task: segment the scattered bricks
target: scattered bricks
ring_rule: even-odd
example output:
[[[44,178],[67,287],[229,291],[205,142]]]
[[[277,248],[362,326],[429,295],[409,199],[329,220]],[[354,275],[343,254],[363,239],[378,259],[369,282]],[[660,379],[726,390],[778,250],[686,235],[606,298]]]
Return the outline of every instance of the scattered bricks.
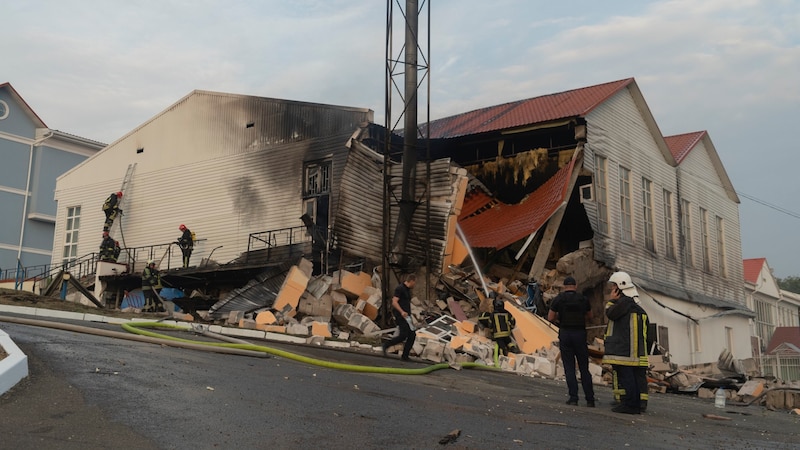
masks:
[[[256,324],[256,325],[256,329],[261,331],[277,333],[286,334],[286,326],[278,325]]]
[[[466,363],[470,363],[475,362],[475,358],[472,356],[467,354],[461,353],[456,353],[456,357],[454,362],[459,364]]]
[[[317,298],[306,292],[300,299],[297,306],[297,311],[307,316],[324,317],[330,320],[333,305],[333,301],[331,296],[327,294],[322,295],[321,297]]]
[[[508,371],[514,371],[516,366],[516,363],[506,356],[502,355],[501,354],[498,358],[499,366],[501,370]]]
[[[766,407],[770,409],[786,409],[786,404],[785,395],[786,391],[782,390],[770,390],[765,394],[766,402]]]
[[[476,329],[476,323],[466,320],[465,321],[461,321],[454,323],[455,330],[455,334],[464,334],[466,335],[475,333]]]
[[[516,363],[515,372],[525,375],[533,375],[535,372],[535,361],[536,357],[531,355],[519,355],[516,359]]]
[[[292,309],[296,309],[298,305],[300,298],[304,293],[309,281],[309,276],[305,274],[303,270],[297,266],[292,266],[287,275],[276,299],[274,303],[274,309],[282,311],[286,305],[290,305]]]
[[[248,319],[244,318],[242,319],[241,319],[238,325],[240,328],[251,329],[256,329],[256,321],[252,319]]]
[[[455,350],[448,346],[445,346],[443,352],[443,360],[451,364],[456,362],[457,356],[457,354]]]
[[[364,272],[359,272],[356,274],[344,270],[334,272],[333,277],[333,283],[338,285],[338,287],[331,287],[336,290],[343,293],[348,297],[352,299],[358,298],[367,286],[372,286],[371,277],[370,275]]]
[[[796,409],[792,409],[790,413],[794,415],[800,415],[800,408],[794,408]]]
[[[668,362],[664,361],[663,355],[651,355],[647,357],[650,366],[650,370],[658,372],[667,372],[672,371],[672,365]]]
[[[348,301],[347,297],[343,293],[335,291],[330,291],[330,295],[332,299],[334,308],[340,305],[346,304],[349,302]]]
[[[421,338],[417,338],[415,341],[413,346],[411,352],[418,355],[421,355],[427,345],[428,341],[433,341],[437,339],[433,338],[435,339]]]
[[[363,309],[362,313],[372,321],[376,320],[379,313],[379,311],[377,307],[372,304],[368,302],[366,302]]]
[[[751,379],[744,383],[740,389],[738,390],[737,395],[741,396],[747,400],[757,397],[763,392],[764,388],[764,379]]]
[[[357,313],[356,309],[351,305],[347,303],[343,303],[335,307],[333,311],[333,317],[339,324],[343,325],[347,325],[353,315]]]
[[[322,297],[330,288],[332,281],[332,277],[325,275],[317,277],[310,280],[306,289],[313,296],[318,299]]]
[[[348,340],[350,336],[350,334],[349,332],[341,331],[337,334],[337,339],[344,340]]]
[[[601,365],[595,364],[591,362],[589,364],[589,371],[593,378],[596,377],[601,377],[602,375],[603,370]]]
[[[535,357],[534,368],[535,372],[543,376],[550,378],[555,378],[556,374],[556,365],[547,358],[539,357]]]
[[[436,300],[436,305],[443,311],[447,310],[448,308],[448,307],[447,303],[442,300]]]
[[[291,323],[286,326],[286,330],[287,334],[305,336],[309,336],[309,331],[308,326],[297,323]]]
[[[244,318],[244,311],[230,311],[228,318],[226,322],[227,325],[231,325],[238,326],[239,322]]]
[[[713,390],[709,388],[702,387],[697,390],[697,397],[703,399],[711,399],[715,398],[715,394],[716,390]]]
[[[469,341],[469,337],[461,335],[456,335],[451,338],[452,339],[448,342],[447,347],[454,350],[459,350]]]
[[[434,340],[430,340],[425,347],[421,355],[420,354],[421,358],[435,363],[439,363],[443,361],[444,355],[444,351],[445,347],[443,343]]]
[[[278,323],[277,319],[274,314],[270,311],[263,311],[258,313],[255,320],[257,324],[264,325],[272,325]]]
[[[363,313],[364,308],[366,304],[367,304],[365,300],[361,299],[357,299],[354,304],[355,308],[359,313]]]
[[[313,336],[317,336],[325,338],[331,338],[332,336],[330,328],[330,323],[325,322],[314,321],[311,326],[311,333]]]

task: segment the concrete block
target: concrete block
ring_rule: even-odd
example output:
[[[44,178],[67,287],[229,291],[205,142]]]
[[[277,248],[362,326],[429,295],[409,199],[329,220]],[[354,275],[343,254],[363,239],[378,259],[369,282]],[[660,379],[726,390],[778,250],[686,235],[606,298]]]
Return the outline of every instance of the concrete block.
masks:
[[[332,314],[334,319],[338,323],[342,325],[347,325],[354,314],[358,314],[357,313],[356,309],[351,305],[347,303],[343,303],[335,307]]]
[[[759,396],[763,392],[764,388],[764,379],[751,379],[744,383],[744,385],[738,390],[737,394],[740,396],[753,398]]]
[[[36,309],[36,317],[44,317],[64,319],[79,320],[83,320],[84,313],[80,313],[67,311],[54,310],[40,309]]]
[[[556,365],[547,358],[539,357],[535,357],[534,368],[535,372],[543,376],[550,378],[556,378]]]
[[[589,370],[590,374],[594,377],[601,377],[602,375],[603,370],[601,365],[595,364],[591,362],[589,364]]]
[[[266,339],[273,341],[280,342],[284,342],[301,344],[306,342],[306,339],[304,337],[296,336],[292,336],[287,334],[273,333],[266,333]]]
[[[350,334],[350,333],[345,331],[341,331],[336,335],[337,339],[344,340],[349,340]]]
[[[237,326],[240,321],[244,318],[244,311],[230,311],[226,322],[227,325],[232,325]]]
[[[377,317],[379,313],[378,307],[368,302],[365,302],[364,307],[362,313],[372,321],[376,320]]]
[[[247,319],[245,318],[240,320],[239,325],[240,328],[255,329],[256,329],[256,321],[252,319]]]
[[[277,333],[286,334],[286,327],[281,325],[261,324],[256,323],[256,329],[270,333]]]
[[[352,347],[350,346],[352,345],[348,342],[344,342],[331,340],[324,340],[322,345],[332,348],[338,348],[343,349]],[[380,349],[377,350],[380,351]]]
[[[429,340],[422,353],[420,356],[422,358],[435,363],[439,363],[443,361],[444,355],[444,351],[445,347],[442,342],[433,340]]]
[[[277,323],[277,319],[274,313],[270,311],[262,311],[256,315],[255,320],[257,324],[262,325],[272,325]]]
[[[300,298],[308,285],[309,277],[303,270],[297,266],[293,266],[289,271],[276,299],[274,303],[274,309],[282,311],[285,305],[289,305],[292,309],[296,310]]]
[[[469,340],[469,336],[457,335],[452,337],[450,341],[448,342],[447,347],[456,350],[460,350]]]
[[[265,339],[265,332],[258,330],[253,329],[235,328],[225,327],[221,330],[221,334],[233,336],[250,338],[259,339]]]
[[[711,399],[715,398],[715,390],[713,390],[709,388],[700,387],[697,391],[697,397],[703,399]]]
[[[293,323],[286,326],[286,330],[287,334],[294,335],[298,335],[305,336],[309,335],[309,328],[305,325],[297,323]]]
[[[314,336],[319,336],[325,338],[331,338],[332,334],[330,328],[330,323],[325,322],[314,321],[311,326],[311,334]]]
[[[371,287],[372,286],[370,274],[363,272],[354,273],[344,270],[334,272],[332,281],[340,286],[336,290],[343,293],[354,300],[359,297],[367,286]]]
[[[298,302],[297,311],[308,316],[325,317],[329,321],[332,314],[333,302],[331,296],[326,294],[317,299],[308,293],[305,293]]]
[[[330,295],[332,299],[332,303],[334,308],[340,305],[347,304],[348,300],[345,294],[340,292],[335,291],[331,291],[329,295]]]

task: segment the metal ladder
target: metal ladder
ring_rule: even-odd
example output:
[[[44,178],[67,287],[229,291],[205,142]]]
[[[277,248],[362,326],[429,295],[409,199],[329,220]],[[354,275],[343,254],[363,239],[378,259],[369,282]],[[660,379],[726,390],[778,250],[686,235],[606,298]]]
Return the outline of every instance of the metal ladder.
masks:
[[[123,194],[122,198],[118,199],[117,207],[122,211],[122,205],[127,196],[125,192],[130,183],[137,164],[138,163],[133,163],[128,165],[126,173],[121,186],[120,190]],[[118,218],[113,223],[109,232],[113,230],[114,226],[119,223],[119,228],[121,236],[121,240],[124,248],[125,244],[124,239],[124,235],[121,223],[122,219],[122,214],[120,214]]]

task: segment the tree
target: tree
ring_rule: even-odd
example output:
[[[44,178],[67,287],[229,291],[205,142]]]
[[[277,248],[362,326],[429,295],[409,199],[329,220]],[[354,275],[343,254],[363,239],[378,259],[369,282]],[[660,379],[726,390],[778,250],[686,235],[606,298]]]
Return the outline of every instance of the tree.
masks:
[[[796,276],[790,276],[783,278],[777,278],[777,281],[780,288],[787,291],[800,294],[800,277]]]

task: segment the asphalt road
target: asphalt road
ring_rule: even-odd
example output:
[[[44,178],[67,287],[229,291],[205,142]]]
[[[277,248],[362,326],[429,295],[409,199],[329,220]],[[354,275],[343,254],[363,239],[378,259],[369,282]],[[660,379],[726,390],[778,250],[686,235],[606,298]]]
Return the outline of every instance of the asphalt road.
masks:
[[[800,418],[783,411],[769,411],[757,406],[715,409],[712,400],[672,394],[652,394],[647,414],[635,417],[610,412],[611,391],[606,387],[598,387],[598,408],[566,406],[564,382],[478,370],[440,370],[427,375],[369,374],[328,369],[276,357],[262,358],[226,355],[0,322],[0,326],[29,357],[31,376],[0,398],[0,449],[105,449],[109,448],[164,449],[451,448],[796,448],[800,438]],[[284,344],[282,348],[319,358],[355,364],[422,368],[422,363],[406,363],[378,356]],[[461,435],[448,445],[438,444],[443,437],[457,428]],[[717,414],[731,420],[704,419],[703,413]]]

